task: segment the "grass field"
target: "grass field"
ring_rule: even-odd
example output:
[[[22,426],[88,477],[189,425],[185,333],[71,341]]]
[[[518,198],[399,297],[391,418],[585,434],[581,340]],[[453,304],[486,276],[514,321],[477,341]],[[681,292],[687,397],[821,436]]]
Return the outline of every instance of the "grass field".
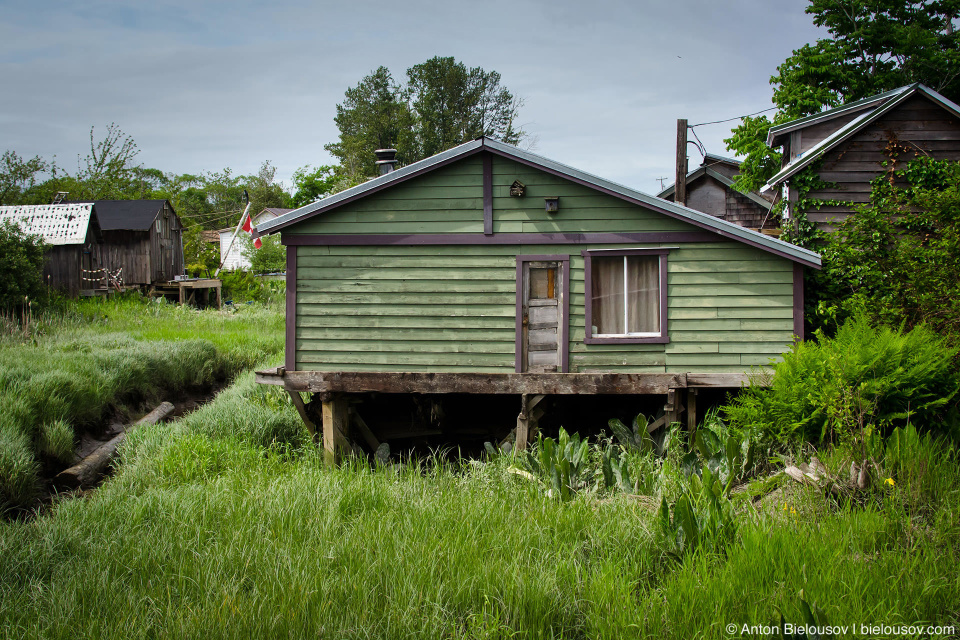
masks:
[[[567,500],[557,498],[520,458],[498,456],[482,461],[434,459],[372,468],[359,460],[329,470],[281,390],[257,385],[246,372],[212,402],[175,423],[140,428],[128,438],[115,476],[85,499],[65,500],[35,519],[0,521],[0,635],[18,638],[207,638],[290,637],[355,638],[740,638],[743,625],[804,624],[810,611],[821,623],[856,626],[846,637],[884,636],[860,631],[860,625],[954,625],[960,634],[960,475],[953,445],[925,440],[913,466],[898,468],[894,480],[854,499],[835,499],[818,487],[760,479],[722,503],[733,517],[722,535],[681,552],[666,537],[657,510],[661,498],[678,505],[684,482],[677,457],[650,462],[646,497],[603,488],[600,467],[585,465],[579,489]],[[189,338],[188,322],[220,353],[245,353],[252,344],[265,362],[280,357],[276,339],[244,337],[252,324],[276,327],[277,311],[249,309],[250,317],[184,313],[173,329],[127,315],[93,329],[90,313],[77,323],[93,337],[120,331],[137,344]],[[842,448],[819,453],[829,469],[841,475],[850,462]],[[588,446],[593,463],[601,458],[601,446]]]
[[[202,389],[227,378],[282,349],[282,316],[274,309],[244,305],[232,310],[200,312],[191,308],[150,302],[136,297],[106,301],[88,300],[72,304],[67,312],[44,314],[33,323],[29,336],[7,335],[0,342],[0,469],[0,507],[30,505],[38,492],[41,468],[62,467],[71,462],[78,430],[97,427],[110,413],[129,415],[148,410],[147,404],[174,399],[189,389]]]

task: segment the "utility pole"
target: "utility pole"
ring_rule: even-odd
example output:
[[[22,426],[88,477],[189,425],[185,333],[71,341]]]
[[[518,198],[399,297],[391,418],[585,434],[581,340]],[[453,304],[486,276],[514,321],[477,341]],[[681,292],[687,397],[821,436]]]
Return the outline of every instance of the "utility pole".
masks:
[[[685,119],[677,119],[677,126],[676,170],[675,190],[674,199],[677,204],[685,206],[687,197],[686,190],[687,156],[686,157],[688,121]]]

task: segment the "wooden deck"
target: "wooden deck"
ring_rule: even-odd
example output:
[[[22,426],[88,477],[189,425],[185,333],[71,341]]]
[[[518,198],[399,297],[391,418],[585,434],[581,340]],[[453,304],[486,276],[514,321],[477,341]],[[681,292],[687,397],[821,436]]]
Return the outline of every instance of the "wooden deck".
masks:
[[[280,368],[255,372],[257,383],[282,386],[289,391],[320,393],[418,393],[441,394],[459,393],[482,394],[532,394],[555,395],[599,394],[657,395],[666,394],[671,390],[695,388],[738,388],[760,383],[744,373],[683,373],[675,374],[569,373],[439,373],[286,371]]]

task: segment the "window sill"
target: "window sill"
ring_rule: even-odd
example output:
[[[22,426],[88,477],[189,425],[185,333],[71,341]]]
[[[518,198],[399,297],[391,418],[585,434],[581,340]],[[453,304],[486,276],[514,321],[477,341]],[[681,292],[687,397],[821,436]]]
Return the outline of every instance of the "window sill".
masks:
[[[607,337],[600,337],[586,336],[584,340],[584,344],[666,344],[671,341],[668,336],[629,336]]]

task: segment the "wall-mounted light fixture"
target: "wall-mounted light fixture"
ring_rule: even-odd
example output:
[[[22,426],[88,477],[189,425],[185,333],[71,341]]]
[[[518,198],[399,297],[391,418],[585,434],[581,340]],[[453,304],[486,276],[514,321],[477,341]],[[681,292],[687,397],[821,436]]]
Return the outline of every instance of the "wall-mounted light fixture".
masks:
[[[559,196],[555,197],[545,197],[545,209],[547,213],[554,213],[558,212],[559,208]]]

